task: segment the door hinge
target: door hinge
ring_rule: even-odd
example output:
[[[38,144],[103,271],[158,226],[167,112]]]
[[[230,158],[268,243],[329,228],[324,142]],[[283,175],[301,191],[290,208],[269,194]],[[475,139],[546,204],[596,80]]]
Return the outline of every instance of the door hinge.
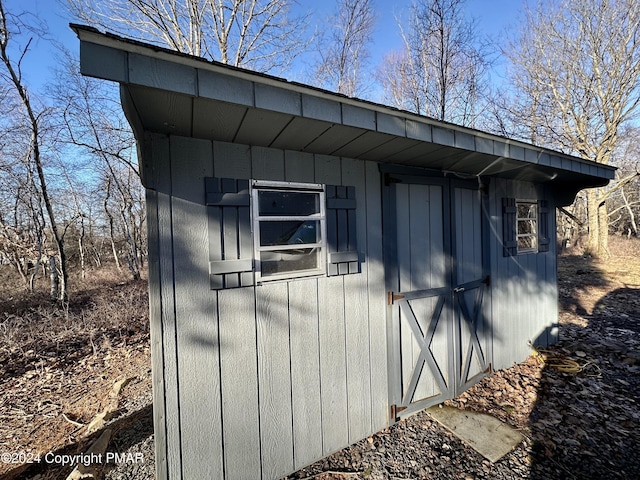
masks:
[[[388,186],[393,183],[401,183],[403,182],[399,179],[390,175],[391,174],[387,173],[384,176],[384,185],[387,186]]]
[[[405,298],[405,296],[401,294],[396,294],[392,291],[388,291],[387,294],[387,299],[388,305],[393,305],[393,304],[396,300],[400,300]]]
[[[395,421],[399,420],[399,413],[408,408],[405,406],[398,406],[394,404],[393,403],[390,407],[390,416],[391,420]]]

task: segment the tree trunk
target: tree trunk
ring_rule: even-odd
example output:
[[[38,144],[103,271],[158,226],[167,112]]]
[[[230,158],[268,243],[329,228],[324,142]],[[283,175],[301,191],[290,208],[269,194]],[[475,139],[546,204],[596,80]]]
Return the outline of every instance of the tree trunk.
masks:
[[[86,279],[85,252],[84,242],[85,232],[84,225],[81,228],[81,233],[78,239],[78,244],[80,260],[81,268],[81,277],[84,281]]]
[[[109,223],[109,230],[110,240],[112,252],[117,269],[120,273],[122,271],[115,242],[114,222],[114,218],[111,213],[108,205],[110,197],[111,183],[111,177],[107,177],[105,198],[103,203],[103,207],[108,219]],[[111,173],[113,174],[113,170],[110,168]]]
[[[30,155],[35,166],[39,181],[41,194],[47,212],[54,238],[58,251],[58,256],[60,263],[60,269],[62,276],[59,291],[59,300],[65,301],[67,297],[67,282],[68,278],[67,267],[67,261],[64,246],[64,240],[58,228],[47,187],[40,150],[39,115],[32,106],[28,92],[22,82],[22,78],[20,74],[19,63],[17,72],[8,54],[9,30],[7,24],[7,19],[4,8],[0,8],[0,57],[7,70],[10,80],[13,84],[20,98],[28,116],[32,142]],[[24,55],[28,49],[28,45],[21,54]]]
[[[585,252],[595,257],[609,257],[608,240],[608,218],[606,204],[601,198],[601,189],[596,188],[586,190],[588,221],[588,238]]]
[[[621,188],[621,195],[624,202],[625,207],[629,215],[630,221],[630,225],[628,236],[630,237],[632,232],[638,237],[638,229],[637,224],[635,220],[635,215],[628,200],[625,193],[624,188]]]
[[[50,280],[51,285],[50,292],[50,296],[52,300],[58,300],[60,292],[60,288],[58,271],[56,262],[56,258],[53,254],[49,258]]]
[[[28,279],[27,274],[28,272],[26,267],[21,258],[13,254],[9,257],[12,264],[16,270],[19,274],[24,284],[28,287]]]
[[[40,239],[38,243],[38,256],[35,265],[31,274],[29,278],[29,291],[32,292],[34,291],[35,283],[35,279],[39,272],[42,260],[43,255],[42,250],[42,239]]]
[[[126,257],[130,271],[134,280],[140,280],[140,272],[138,258],[138,253],[136,248],[136,244],[131,232],[131,226],[128,221],[127,212],[130,220],[133,216],[131,208],[131,204],[123,204],[121,207],[121,213],[123,229],[125,234],[128,245],[128,253]]]
[[[611,255],[608,248],[608,213],[606,203],[604,200],[598,206],[599,237],[598,240],[598,251],[597,256],[607,258]],[[601,189],[596,189],[599,191]]]
[[[598,256],[600,235],[599,231],[598,200],[597,189],[587,189],[586,194],[587,203],[588,233],[587,244],[584,252],[594,256]]]

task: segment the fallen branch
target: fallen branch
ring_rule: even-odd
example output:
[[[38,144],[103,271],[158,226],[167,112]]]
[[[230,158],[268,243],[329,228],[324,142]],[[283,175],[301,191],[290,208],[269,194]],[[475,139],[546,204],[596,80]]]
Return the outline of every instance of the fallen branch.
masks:
[[[105,425],[105,423],[113,417],[117,410],[118,404],[118,398],[121,391],[129,382],[132,378],[125,378],[116,382],[113,386],[109,394],[110,399],[108,405],[101,413],[97,414],[87,427],[86,434],[90,434],[99,430]]]
[[[79,463],[65,480],[95,479],[99,478],[99,471],[102,467],[102,465],[86,465]],[[97,439],[85,453],[85,455],[89,458],[93,456],[100,458],[104,455],[111,439],[112,431],[111,429],[105,429],[98,439]]]
[[[305,477],[300,480],[310,480],[315,479],[321,476],[322,475],[328,474],[335,475],[340,475],[350,477],[354,477],[359,475],[363,473],[364,472],[348,472],[334,471],[328,470],[330,471],[325,471],[306,477]]]
[[[85,425],[81,423],[74,421],[68,418],[65,413],[62,413],[63,418],[68,422],[78,427],[84,427]]]
[[[588,361],[583,364],[581,364],[573,360],[568,359],[558,354],[543,348],[530,345],[533,350],[532,355],[537,358],[538,361],[546,366],[553,368],[563,373],[569,373],[576,374],[585,371],[589,367],[594,367],[597,373],[591,374],[587,374],[588,376],[601,377],[602,373],[600,368],[594,361]]]

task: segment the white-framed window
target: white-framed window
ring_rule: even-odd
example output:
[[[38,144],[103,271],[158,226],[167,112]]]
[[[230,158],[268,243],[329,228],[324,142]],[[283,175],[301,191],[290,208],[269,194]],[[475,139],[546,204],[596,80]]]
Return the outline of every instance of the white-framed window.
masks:
[[[255,272],[257,282],[321,275],[326,274],[327,252],[325,189],[323,184],[313,184],[252,180],[250,194],[251,200]]]
[[[516,232],[517,254],[538,253],[538,205],[537,201],[527,200],[516,200]]]

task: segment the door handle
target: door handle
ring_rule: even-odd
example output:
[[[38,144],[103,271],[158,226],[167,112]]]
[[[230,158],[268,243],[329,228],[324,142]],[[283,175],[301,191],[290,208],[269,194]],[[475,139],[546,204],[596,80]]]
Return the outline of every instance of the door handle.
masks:
[[[465,291],[465,288],[463,287],[456,287],[455,289],[454,287],[453,293],[456,294],[461,293]]]

